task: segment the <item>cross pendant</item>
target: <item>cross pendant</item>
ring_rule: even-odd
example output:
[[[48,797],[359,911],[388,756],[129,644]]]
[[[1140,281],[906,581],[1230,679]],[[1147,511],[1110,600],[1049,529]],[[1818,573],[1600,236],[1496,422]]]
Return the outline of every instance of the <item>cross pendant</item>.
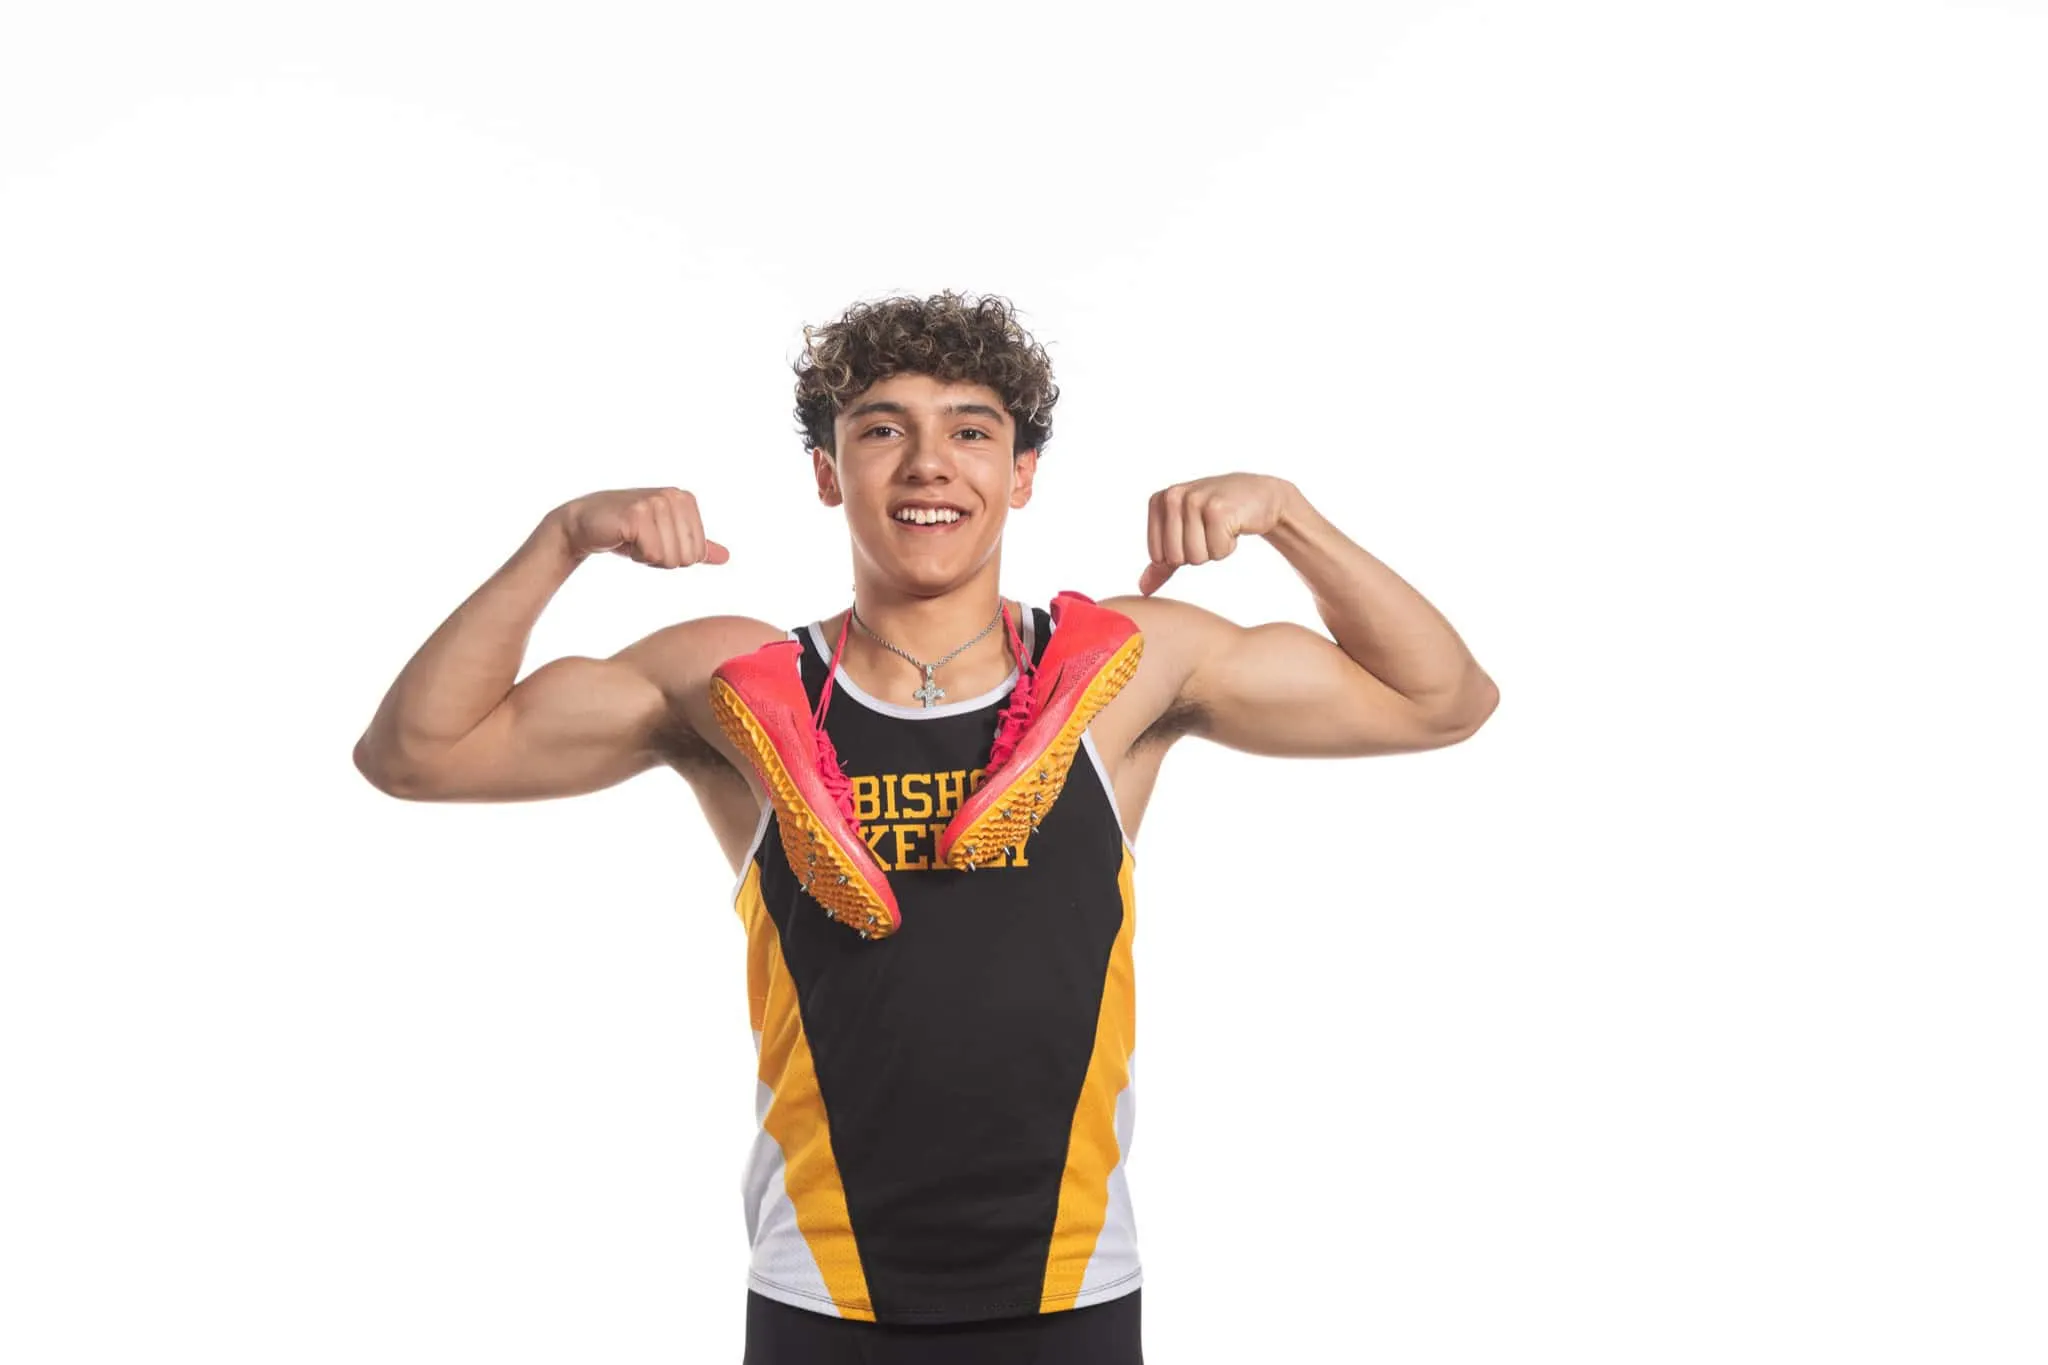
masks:
[[[938,688],[934,681],[935,666],[928,664],[925,668],[925,680],[923,685],[914,692],[913,696],[921,700],[926,709],[933,707],[939,699],[946,695],[943,689]]]

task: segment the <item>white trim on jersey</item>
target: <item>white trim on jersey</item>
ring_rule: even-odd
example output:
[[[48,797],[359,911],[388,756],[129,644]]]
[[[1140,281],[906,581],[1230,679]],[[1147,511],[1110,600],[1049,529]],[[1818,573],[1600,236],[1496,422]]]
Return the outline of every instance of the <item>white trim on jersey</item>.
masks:
[[[754,833],[740,865],[738,874],[726,899],[729,905],[736,904],[749,872],[752,868],[765,837],[774,809],[772,800],[764,800]]]
[[[773,810],[773,799],[763,799],[756,827],[745,854],[738,867],[738,873],[726,899],[729,906],[735,904],[764,839]],[[787,631],[785,637],[801,644],[801,638],[795,631]],[[799,680],[801,676],[801,664],[798,660]]]
[[[958,701],[949,701],[930,708],[901,705],[873,697],[850,679],[842,665],[834,675],[834,690],[843,690],[868,709],[897,718],[915,720],[932,719],[982,708],[1004,697],[1015,687],[1020,671],[1014,666],[1007,677],[993,689],[976,697]],[[825,638],[822,622],[814,621],[807,628],[820,655],[829,665],[834,651]],[[1020,625],[1020,632],[1027,656],[1034,652],[1035,613],[1027,608]]]
[[[1125,847],[1135,859],[1135,846],[1123,824],[1113,782],[1101,757],[1093,737],[1093,723],[1082,733],[1082,746],[1089,758],[1117,823]]]

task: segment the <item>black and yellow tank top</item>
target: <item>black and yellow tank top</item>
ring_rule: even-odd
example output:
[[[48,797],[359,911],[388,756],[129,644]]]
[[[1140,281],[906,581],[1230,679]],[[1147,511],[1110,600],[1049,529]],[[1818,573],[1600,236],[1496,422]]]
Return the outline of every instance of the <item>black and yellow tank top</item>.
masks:
[[[825,725],[850,780],[863,835],[888,875],[903,917],[898,932],[868,941],[831,918],[797,885],[768,806],[734,896],[747,935],[749,1004],[758,1058],[757,1135],[742,1187],[752,1249],[749,1286],[766,1297],[824,1314],[885,1323],[961,1322],[1060,1311],[1115,1299],[1142,1285],[1125,1165],[1134,1133],[1133,859],[1093,737],[1086,735],[1063,789],[1038,829],[1001,862],[962,872],[931,864],[938,833],[980,781],[1012,676],[992,692],[927,708],[874,699],[839,671]],[[815,709],[832,656],[821,627],[800,629],[802,681]],[[1021,633],[1035,663],[1052,631],[1049,612],[1033,608]]]

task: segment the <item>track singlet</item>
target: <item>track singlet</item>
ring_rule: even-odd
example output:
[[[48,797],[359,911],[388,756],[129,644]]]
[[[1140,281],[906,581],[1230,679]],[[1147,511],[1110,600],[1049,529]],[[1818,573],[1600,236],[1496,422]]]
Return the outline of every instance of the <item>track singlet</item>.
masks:
[[[938,833],[979,782],[1014,675],[991,693],[925,708],[873,699],[840,671],[825,726],[851,780],[862,833],[890,878],[904,922],[891,937],[864,941],[799,889],[768,806],[734,898],[748,941],[749,1004],[758,1057],[757,1134],[742,1186],[751,1244],[750,1287],[771,1299],[824,1314],[883,1323],[962,1322],[1063,1311],[1125,1296],[1143,1283],[1125,1167],[1135,1125],[1132,858],[1092,736],[1085,736],[1061,793],[1025,844],[972,872],[931,866]],[[829,643],[816,623],[799,631],[803,683],[815,708],[830,663]],[[1052,631],[1049,612],[1033,608],[1019,627],[1035,663]]]

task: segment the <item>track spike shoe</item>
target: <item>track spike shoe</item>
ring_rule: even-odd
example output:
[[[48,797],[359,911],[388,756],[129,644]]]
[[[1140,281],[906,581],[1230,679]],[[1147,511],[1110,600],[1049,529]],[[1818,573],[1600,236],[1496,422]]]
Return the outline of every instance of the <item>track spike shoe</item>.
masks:
[[[774,806],[783,849],[803,888],[834,918],[873,940],[886,937],[901,927],[901,914],[889,882],[861,835],[848,786],[828,737],[815,726],[797,662],[802,645],[785,639],[720,664],[713,672],[709,697],[720,726],[736,748],[750,760]]]
[[[1078,593],[1062,592],[1054,598],[1050,609],[1055,628],[1038,666],[1016,684],[1024,696],[1013,696],[999,728],[982,785],[952,817],[937,841],[935,861],[959,870],[999,861],[1005,848],[1023,845],[1056,800],[1088,724],[1136,673],[1144,641],[1133,620]]]

